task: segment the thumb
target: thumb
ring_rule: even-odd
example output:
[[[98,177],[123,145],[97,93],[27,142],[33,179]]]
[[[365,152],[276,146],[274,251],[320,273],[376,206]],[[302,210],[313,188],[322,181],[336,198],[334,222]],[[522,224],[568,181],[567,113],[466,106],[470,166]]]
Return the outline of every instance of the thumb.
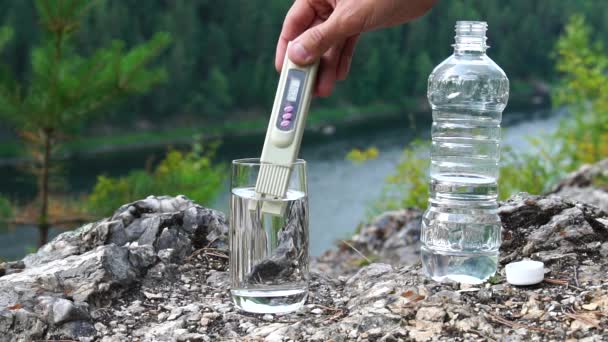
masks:
[[[320,57],[335,44],[345,39],[348,35],[336,24],[335,16],[331,16],[326,21],[310,28],[304,32],[289,45],[288,50],[288,56],[296,64],[306,65],[311,63]]]

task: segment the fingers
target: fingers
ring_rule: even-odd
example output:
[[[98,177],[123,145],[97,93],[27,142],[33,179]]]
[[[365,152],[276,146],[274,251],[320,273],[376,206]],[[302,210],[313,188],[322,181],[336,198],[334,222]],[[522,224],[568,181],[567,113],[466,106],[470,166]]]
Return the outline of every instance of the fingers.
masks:
[[[308,1],[302,0],[296,0],[294,3],[285,18],[280,36],[277,45],[275,60],[275,67],[277,71],[281,70],[287,47],[288,42],[294,39],[311,26],[315,18],[315,10],[310,6]]]
[[[350,70],[351,65],[355,47],[359,38],[359,34],[349,37],[346,41],[342,50],[340,58],[337,69],[337,80],[345,80]]]
[[[338,67],[345,43],[345,41],[341,41],[331,48],[322,56],[318,74],[315,94],[318,96],[325,97],[331,95],[335,86],[335,84],[338,78]]]
[[[295,63],[302,64],[308,64],[321,56],[333,46],[337,45],[348,37],[358,33],[356,21],[348,20],[344,20],[339,12],[335,10],[329,18],[318,25],[312,27],[304,32],[289,46],[288,51],[289,56]]]

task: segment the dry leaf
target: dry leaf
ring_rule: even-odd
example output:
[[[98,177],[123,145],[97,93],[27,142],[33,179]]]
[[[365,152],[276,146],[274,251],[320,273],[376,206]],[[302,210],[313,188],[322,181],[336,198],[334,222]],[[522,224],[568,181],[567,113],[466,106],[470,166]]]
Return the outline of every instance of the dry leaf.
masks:
[[[571,324],[571,330],[574,331],[581,330],[585,331],[589,329],[594,327],[599,328],[600,321],[596,318],[594,313],[582,312],[584,313],[569,314],[571,313],[565,313],[565,315],[575,320]]]
[[[608,312],[608,295],[604,295],[600,297],[595,299],[592,303],[597,304],[600,311],[604,312],[604,313]]]
[[[403,297],[407,297],[405,298],[413,296],[415,294],[414,291],[410,290],[408,290],[404,292],[400,295]]]
[[[18,310],[24,307],[20,304],[16,304],[12,306],[9,306],[8,309],[11,310]]]
[[[417,302],[425,299],[425,296],[421,295],[416,296],[413,300],[415,302]]]
[[[582,305],[582,308],[589,311],[593,311],[597,309],[598,307],[598,303],[592,303],[588,304]]]

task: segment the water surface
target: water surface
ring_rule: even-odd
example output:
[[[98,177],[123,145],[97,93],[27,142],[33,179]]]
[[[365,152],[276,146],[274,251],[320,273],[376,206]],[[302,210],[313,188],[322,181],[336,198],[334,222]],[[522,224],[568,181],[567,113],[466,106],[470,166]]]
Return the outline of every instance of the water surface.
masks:
[[[336,129],[335,134],[330,135],[308,132],[304,138],[300,157],[307,160],[310,208],[310,246],[312,255],[318,255],[331,246],[336,240],[349,237],[361,221],[365,219],[367,209],[380,194],[386,177],[393,172],[401,157],[403,148],[417,138],[430,140],[431,114],[427,116],[419,116],[414,124],[405,114],[401,118]],[[71,193],[84,193],[92,188],[98,174],[117,176],[123,175],[134,169],[139,169],[162,158],[168,147],[121,151],[74,157],[63,163],[65,178],[64,190]],[[555,131],[560,115],[549,111],[510,113],[506,111],[503,116],[503,144],[517,150],[529,149],[530,145],[524,137]],[[35,227],[29,226],[0,228],[0,256],[11,259],[19,258],[35,245],[37,238]],[[3,166],[0,170],[0,192],[14,198],[27,199],[35,195],[35,185],[30,176],[15,167]],[[263,140],[261,136],[225,139],[218,152],[218,159],[226,163],[234,159],[260,156]],[[355,164],[345,159],[345,155],[354,148],[366,148],[374,145],[380,152],[378,158],[361,164]],[[229,188],[227,183],[222,194],[212,203],[202,204],[227,212],[229,200]],[[52,234],[56,235],[60,231],[52,229]]]

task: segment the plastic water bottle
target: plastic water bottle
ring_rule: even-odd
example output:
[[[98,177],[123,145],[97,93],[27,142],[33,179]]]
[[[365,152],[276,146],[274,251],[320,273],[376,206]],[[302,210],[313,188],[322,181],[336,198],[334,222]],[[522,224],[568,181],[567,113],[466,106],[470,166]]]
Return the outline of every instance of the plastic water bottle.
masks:
[[[504,71],[486,55],[486,22],[458,21],[456,25],[456,34],[453,54],[434,69],[428,80],[428,97],[433,113],[431,161],[430,174],[430,198],[428,208],[423,217],[422,232],[422,262],[425,273],[436,281],[452,280],[463,283],[481,283],[496,272],[501,236],[501,225],[497,210],[497,181],[499,173],[500,143],[500,127],[502,112],[508,101],[509,83]]]

